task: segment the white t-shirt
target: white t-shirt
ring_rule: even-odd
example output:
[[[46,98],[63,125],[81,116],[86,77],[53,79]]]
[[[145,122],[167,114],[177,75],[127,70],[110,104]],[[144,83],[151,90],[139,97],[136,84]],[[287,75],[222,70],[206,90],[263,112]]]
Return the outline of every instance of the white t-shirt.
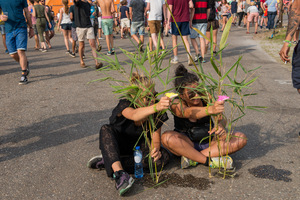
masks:
[[[254,13],[258,13],[259,12],[256,6],[251,6],[247,9],[247,13],[251,13],[249,14]]]
[[[102,13],[101,9],[98,5],[98,12]],[[98,20],[101,20],[102,18],[102,16],[100,16],[99,15]]]
[[[149,19],[149,21],[154,20],[162,20],[163,8],[163,4],[165,4],[165,1],[163,0],[147,0],[144,2],[149,3],[150,3],[150,9],[148,21]]]

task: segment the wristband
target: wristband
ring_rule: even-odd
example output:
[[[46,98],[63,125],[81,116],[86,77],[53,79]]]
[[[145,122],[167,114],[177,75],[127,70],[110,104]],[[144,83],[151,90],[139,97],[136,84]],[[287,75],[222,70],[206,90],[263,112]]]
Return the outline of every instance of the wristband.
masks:
[[[210,115],[208,111],[208,109],[209,105],[207,103],[207,108],[205,109],[205,113],[209,116]]]
[[[288,47],[291,47],[291,44],[292,42],[288,40],[285,40],[282,42],[287,43],[288,43]]]
[[[154,104],[153,108],[155,112],[158,112],[157,108],[156,110],[156,105],[158,104]]]

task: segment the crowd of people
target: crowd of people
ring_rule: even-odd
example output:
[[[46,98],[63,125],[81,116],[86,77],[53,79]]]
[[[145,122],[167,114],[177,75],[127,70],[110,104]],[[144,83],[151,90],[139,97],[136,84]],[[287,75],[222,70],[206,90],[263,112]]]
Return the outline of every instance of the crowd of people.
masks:
[[[214,0],[168,0],[168,9],[164,0],[122,0],[119,7],[116,10],[112,0],[104,0],[100,1],[90,0],[74,0],[74,5],[69,5],[69,0],[62,0],[62,7],[56,15],[50,6],[45,5],[45,0],[29,0],[29,4],[28,8],[24,8],[29,15],[28,19],[21,19],[31,23],[34,34],[35,44],[34,48],[42,52],[46,52],[52,48],[50,40],[55,36],[55,27],[62,31],[67,54],[74,58],[79,52],[80,66],[85,68],[86,64],[84,63],[85,53],[85,46],[84,42],[87,38],[92,49],[92,55],[95,60],[95,68],[98,69],[103,65],[97,61],[97,55],[96,51],[100,52],[102,48],[100,41],[105,38],[107,49],[106,55],[112,55],[115,53],[114,42],[115,34],[121,34],[121,39],[132,38],[141,52],[144,50],[145,34],[149,35],[149,46],[151,51],[158,48],[165,49],[164,36],[172,35],[173,56],[171,63],[175,64],[179,62],[177,44],[178,36],[181,34],[186,45],[188,66],[196,62],[206,62],[205,57],[209,46],[209,42],[202,35],[209,37],[211,28],[213,29],[213,53],[217,55],[217,33],[223,31],[228,20],[232,15],[233,19],[232,24],[241,28],[247,28],[246,34],[250,34],[250,25],[254,24],[254,33],[257,34],[259,27],[271,29],[275,28],[275,16],[279,14],[277,0],[233,0],[229,2],[225,0],[218,1]],[[6,36],[6,32],[11,30],[5,30],[5,13],[1,14],[0,28],[6,53],[15,54],[15,50],[7,48]],[[27,84],[27,72],[22,75],[20,84]],[[192,56],[190,42],[195,52],[195,56]],[[202,34],[199,34],[194,28],[200,30]],[[12,23],[8,17],[8,23]],[[158,43],[159,34],[161,39]],[[299,30],[295,35],[299,34]],[[9,15],[14,14],[9,12]],[[291,2],[288,7],[290,8]]]

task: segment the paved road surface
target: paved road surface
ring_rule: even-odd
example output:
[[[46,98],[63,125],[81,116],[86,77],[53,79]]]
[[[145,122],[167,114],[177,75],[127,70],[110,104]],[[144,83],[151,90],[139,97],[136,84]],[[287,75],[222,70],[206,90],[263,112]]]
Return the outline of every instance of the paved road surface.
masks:
[[[79,65],[79,58],[72,58],[66,55],[62,35],[58,34],[53,40],[53,49],[46,53],[33,50],[33,41],[29,40],[29,49],[27,53],[30,62],[31,72],[28,86],[19,86],[20,68],[8,55],[0,54],[0,109],[1,128],[0,135],[0,199],[119,199],[114,187],[114,181],[107,178],[106,173],[88,169],[85,164],[90,157],[99,154],[98,145],[98,133],[100,126],[108,122],[108,117],[118,100],[112,93],[108,83],[97,83],[86,84],[90,81],[105,76],[92,68],[82,69]],[[242,65],[248,69],[261,66],[261,70],[256,74],[260,76],[253,88],[260,95],[250,99],[249,104],[267,106],[266,113],[250,111],[239,123],[236,129],[245,133],[249,139],[247,146],[242,150],[232,156],[236,164],[238,177],[227,179],[213,178],[209,179],[207,167],[201,166],[181,171],[179,160],[173,161],[166,169],[175,180],[164,187],[142,191],[147,188],[138,183],[123,199],[299,199],[300,171],[299,141],[298,134],[300,130],[299,123],[299,115],[300,111],[299,96],[292,87],[290,71],[265,53],[251,35],[245,35],[245,29],[232,28],[229,39],[230,42],[223,55],[226,66],[231,66],[243,54]],[[134,50],[128,39],[122,41],[118,35],[115,41],[116,46],[132,51]],[[179,182],[184,182],[183,177],[190,174],[194,176],[193,181],[188,187],[178,186]],[[87,64],[94,66],[89,47],[86,47]],[[181,44],[180,49],[180,60],[187,60]],[[170,118],[165,129],[172,129],[172,118],[169,113]],[[254,177],[255,171],[260,171],[263,178]],[[117,50],[120,60],[126,60],[125,56]],[[211,65],[207,62],[204,66],[207,70],[211,70]],[[159,84],[156,89],[162,88]]]

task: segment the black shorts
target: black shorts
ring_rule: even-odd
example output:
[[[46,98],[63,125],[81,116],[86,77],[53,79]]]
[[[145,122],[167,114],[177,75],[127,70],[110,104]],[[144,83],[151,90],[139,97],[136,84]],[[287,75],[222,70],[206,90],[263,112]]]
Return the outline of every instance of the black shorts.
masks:
[[[207,32],[211,32],[210,31],[212,25],[213,30],[217,30],[219,27],[219,22],[216,20],[212,21],[208,21],[207,26]]]

